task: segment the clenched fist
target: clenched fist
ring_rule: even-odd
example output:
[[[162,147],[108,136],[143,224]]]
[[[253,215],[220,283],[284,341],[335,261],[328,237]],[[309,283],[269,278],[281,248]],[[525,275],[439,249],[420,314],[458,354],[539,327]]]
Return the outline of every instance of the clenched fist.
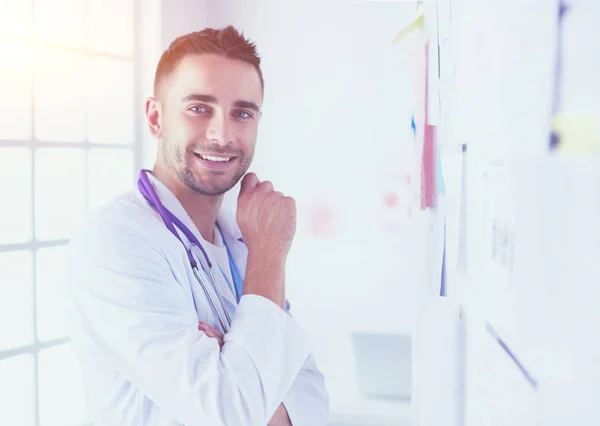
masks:
[[[260,183],[255,173],[248,173],[242,181],[240,193],[238,198],[237,221],[244,240],[248,249],[248,258],[244,283],[244,294],[254,294],[268,298],[284,310],[285,298],[285,265],[287,257],[296,229],[296,207],[293,199],[275,191],[272,184],[268,181]]]
[[[296,229],[296,207],[294,199],[274,190],[273,185],[268,181],[260,182],[254,173],[249,173],[243,178],[238,199],[237,216],[237,221],[244,240],[250,252],[258,252],[270,258],[280,256],[285,257],[289,252]]]

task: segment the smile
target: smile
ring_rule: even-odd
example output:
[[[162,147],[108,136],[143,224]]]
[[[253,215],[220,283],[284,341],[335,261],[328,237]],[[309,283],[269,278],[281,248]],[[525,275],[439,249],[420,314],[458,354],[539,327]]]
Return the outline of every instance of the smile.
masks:
[[[235,157],[231,156],[222,156],[203,154],[195,153],[195,155],[206,161],[219,162],[223,163],[228,162]]]
[[[220,154],[215,154],[193,153],[197,161],[203,168],[214,171],[223,171],[228,169],[234,165],[237,158],[236,156],[231,156]]]

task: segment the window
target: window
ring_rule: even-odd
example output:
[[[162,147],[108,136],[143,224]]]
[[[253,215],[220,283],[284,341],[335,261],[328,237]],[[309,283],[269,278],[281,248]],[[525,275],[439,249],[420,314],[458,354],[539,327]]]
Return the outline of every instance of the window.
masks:
[[[86,424],[87,417],[81,377],[69,340],[62,307],[60,269],[65,246],[73,230],[90,210],[97,208],[118,193],[133,186],[140,159],[137,142],[139,138],[135,105],[137,101],[136,74],[138,67],[136,29],[139,0],[2,0],[0,4],[0,148],[0,318],[0,424],[15,424],[31,426],[72,426]]]

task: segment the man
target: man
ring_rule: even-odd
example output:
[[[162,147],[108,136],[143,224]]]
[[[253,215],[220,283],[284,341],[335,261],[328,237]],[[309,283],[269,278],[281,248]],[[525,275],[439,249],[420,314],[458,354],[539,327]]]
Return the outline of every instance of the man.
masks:
[[[254,173],[246,173],[253,157],[264,92],[262,73],[255,47],[231,26],[220,30],[208,29],[177,38],[160,59],[155,76],[154,95],[145,102],[149,130],[159,143],[155,168],[145,176],[162,203],[194,235],[188,238],[181,228],[176,230],[178,237],[166,227],[156,205],[137,190],[118,197],[90,217],[70,241],[67,265],[67,281],[73,344],[81,364],[91,418],[93,425],[198,425],[217,426],[275,425],[318,426],[327,423],[328,399],[323,377],[314,361],[306,337],[292,319],[285,298],[285,262],[295,231],[295,201],[274,190],[271,182],[260,182]],[[232,320],[227,334],[195,275],[191,263],[204,261],[194,238],[206,251],[212,265],[214,284]],[[222,196],[242,178],[236,218],[221,210]],[[232,284],[238,275],[244,286],[237,291]],[[199,268],[210,288],[213,281]]]

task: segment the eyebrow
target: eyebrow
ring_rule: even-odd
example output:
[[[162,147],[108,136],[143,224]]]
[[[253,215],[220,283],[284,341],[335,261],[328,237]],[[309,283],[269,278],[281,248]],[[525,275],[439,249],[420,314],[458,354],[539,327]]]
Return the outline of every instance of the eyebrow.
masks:
[[[182,102],[196,101],[208,103],[217,103],[217,98],[211,95],[193,93],[193,94],[188,95],[182,99]],[[250,101],[240,100],[234,101],[234,106],[238,108],[242,108],[254,110],[257,114],[260,110],[259,106],[255,103]]]

